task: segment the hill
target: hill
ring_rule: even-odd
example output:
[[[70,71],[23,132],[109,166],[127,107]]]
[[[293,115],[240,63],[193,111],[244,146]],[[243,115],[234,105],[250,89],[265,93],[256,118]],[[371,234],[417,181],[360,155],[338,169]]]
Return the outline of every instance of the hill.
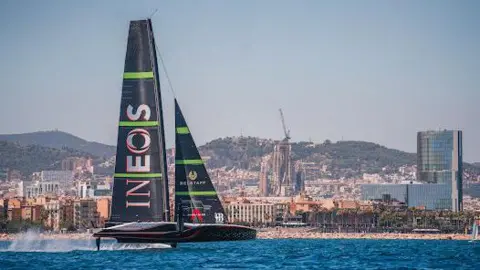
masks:
[[[235,167],[253,170],[260,170],[261,157],[273,152],[275,142],[273,140],[261,139],[253,137],[228,137],[216,139],[204,145],[199,147],[200,154],[209,158],[208,163],[209,168],[231,167]]]
[[[315,144],[307,142],[300,142],[292,143],[292,158],[294,161],[299,160],[306,162],[313,162],[321,166],[326,166],[327,171],[323,177],[341,178],[358,177],[363,175],[363,173],[376,173],[383,174],[397,172],[399,167],[415,165],[417,157],[416,153],[410,153],[388,148],[375,143],[360,141],[341,141],[334,143],[327,140],[321,144]],[[251,170],[260,170],[261,157],[273,152],[275,141],[250,137],[228,137],[214,140],[199,148],[202,155],[209,157],[208,164],[209,168],[230,167],[238,167]],[[480,175],[480,167],[472,164],[464,163],[464,172],[475,175]]]
[[[88,153],[91,155],[104,158],[108,158],[115,155],[116,147],[95,142],[90,142],[65,132],[59,131],[40,131],[29,133],[0,135],[0,141],[4,141],[15,142],[23,146],[33,145],[37,145],[50,148],[60,149],[67,147],[82,152]]]
[[[294,161],[299,160],[306,162],[314,162],[321,166],[326,165],[332,177],[348,177],[359,176],[365,173],[387,173],[393,171],[404,165],[414,165],[416,162],[416,154],[404,152],[397,150],[388,148],[374,143],[359,141],[341,141],[336,143],[332,143],[328,140],[321,144],[315,144],[307,142],[300,142],[292,143],[292,157]],[[218,139],[210,142],[200,148],[201,154],[209,157],[208,166],[213,167],[234,166],[241,167],[245,169],[256,170],[260,170],[260,160],[262,156],[272,153],[275,143],[273,140],[268,140],[251,137],[229,137]]]
[[[306,142],[292,142],[292,157],[294,161],[314,162],[321,168],[326,168],[319,176],[333,178],[341,178],[360,177],[365,173],[375,173],[384,174],[398,171],[399,167],[416,164],[416,154],[388,148],[375,143],[360,141],[341,141],[334,143],[327,140],[323,143],[317,144]],[[70,134],[59,131],[49,131],[10,135],[0,135],[0,166],[19,170],[28,174],[36,170],[58,167],[62,159],[69,156],[99,156],[95,161],[96,165],[115,154],[115,147],[93,142],[89,142]],[[227,137],[216,139],[198,148],[203,156],[209,158],[207,163],[209,168],[235,167],[259,172],[262,158],[267,155],[272,154],[276,142],[272,140],[253,137]],[[480,165],[464,163],[464,172],[472,176],[480,176]],[[103,171],[111,173],[114,159],[104,164],[108,164],[96,168],[97,172]],[[3,139],[11,142],[1,142]]]
[[[15,143],[4,141],[0,141],[0,168],[11,168],[20,171],[23,175],[27,176],[36,171],[59,169],[61,168],[61,160],[68,157],[81,156],[87,156],[90,154],[68,148],[58,149],[45,147],[37,145],[31,145],[25,146]]]

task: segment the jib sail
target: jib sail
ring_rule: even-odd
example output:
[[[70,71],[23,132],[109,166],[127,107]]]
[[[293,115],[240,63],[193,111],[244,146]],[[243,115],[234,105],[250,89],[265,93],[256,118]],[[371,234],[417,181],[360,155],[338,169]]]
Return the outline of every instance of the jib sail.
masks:
[[[226,216],[223,207],[204,165],[189,129],[176,99],[175,100],[175,129],[176,133],[175,166],[175,208],[181,207],[185,208],[184,215],[185,222],[200,223],[226,223]]]

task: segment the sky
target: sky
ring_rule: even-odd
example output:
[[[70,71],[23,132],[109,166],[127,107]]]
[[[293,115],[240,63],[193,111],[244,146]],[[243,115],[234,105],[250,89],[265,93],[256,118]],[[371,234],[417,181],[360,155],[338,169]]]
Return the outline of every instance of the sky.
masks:
[[[480,1],[313,1],[252,0],[236,1],[220,0],[192,1],[50,0],[2,0],[0,12],[0,134],[59,129],[90,141],[116,144],[122,77],[129,21],[146,18],[158,9],[152,19],[155,36],[177,98],[198,145],[220,137],[241,135],[280,139],[284,136],[278,109],[282,108],[293,141],[358,140],[374,142],[388,147],[411,152],[416,152],[416,131],[458,128],[463,131],[464,161],[480,161]],[[167,145],[174,145],[173,93],[161,72]]]

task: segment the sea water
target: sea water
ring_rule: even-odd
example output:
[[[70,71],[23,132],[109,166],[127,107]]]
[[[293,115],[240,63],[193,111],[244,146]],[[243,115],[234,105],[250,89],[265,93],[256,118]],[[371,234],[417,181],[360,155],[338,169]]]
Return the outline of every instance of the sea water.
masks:
[[[94,239],[86,240],[42,240],[34,233],[28,233],[13,241],[0,241],[0,269],[179,269],[376,269],[480,269],[480,244],[467,241],[441,240],[366,240],[362,239],[348,240],[297,239],[275,240],[261,240],[230,242],[193,243],[180,244],[175,248],[160,244],[147,245],[135,244],[119,244],[112,240],[102,241],[101,250],[97,252]]]

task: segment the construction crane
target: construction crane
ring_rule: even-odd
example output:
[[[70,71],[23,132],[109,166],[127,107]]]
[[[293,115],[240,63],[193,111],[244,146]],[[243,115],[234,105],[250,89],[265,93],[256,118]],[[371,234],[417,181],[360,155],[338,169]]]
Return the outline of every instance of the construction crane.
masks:
[[[285,136],[284,140],[287,141],[291,138],[290,135],[290,130],[287,130],[282,109],[280,108],[279,110],[281,119],[284,132]]]

